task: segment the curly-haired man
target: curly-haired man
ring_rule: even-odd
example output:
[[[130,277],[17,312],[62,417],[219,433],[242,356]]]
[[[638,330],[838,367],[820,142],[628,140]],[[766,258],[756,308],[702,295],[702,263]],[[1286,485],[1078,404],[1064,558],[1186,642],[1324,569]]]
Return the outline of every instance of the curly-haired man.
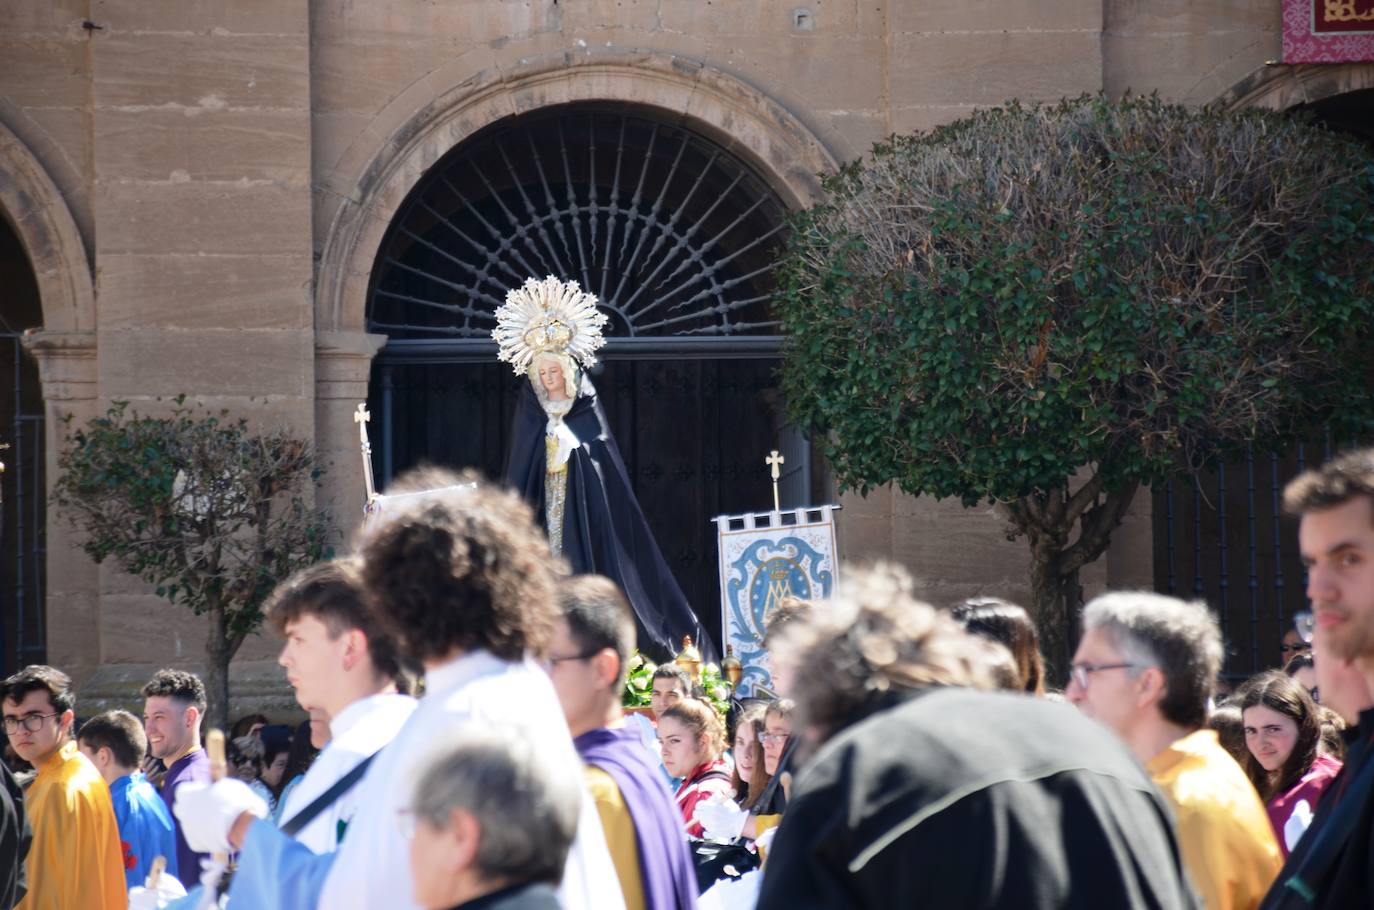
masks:
[[[164,763],[166,770],[160,793],[168,808],[172,810],[178,789],[188,783],[208,783],[211,777],[209,759],[201,744],[201,723],[207,704],[205,687],[199,677],[190,672],[172,669],[160,669],[141,690],[145,700],[144,721],[150,753]],[[176,844],[177,876],[189,884],[196,881],[205,855],[189,847],[181,826],[177,825]]]
[[[176,811],[203,849],[242,851],[230,895],[234,906],[266,908],[418,908],[406,843],[397,819],[411,804],[418,760],[435,736],[454,727],[515,723],[556,760],[578,762],[551,680],[535,660],[546,653],[559,615],[556,584],[561,568],[526,505],[515,496],[466,477],[430,470],[397,480],[388,491],[396,505],[361,541],[362,579],[379,618],[408,656],[424,664],[427,690],[414,713],[389,746],[371,763],[360,787],[360,807],[336,853],[319,856],[253,816],[264,814],[234,781],[223,781],[178,800]],[[563,872],[562,897],[567,910],[616,910],[625,906],[594,806],[583,797],[576,837]]]

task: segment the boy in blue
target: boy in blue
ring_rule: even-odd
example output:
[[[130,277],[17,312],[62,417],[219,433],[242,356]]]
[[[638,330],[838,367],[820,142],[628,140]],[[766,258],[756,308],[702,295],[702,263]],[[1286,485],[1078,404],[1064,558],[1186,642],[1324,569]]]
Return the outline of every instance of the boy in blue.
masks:
[[[83,725],[78,734],[78,748],[95,766],[109,787],[119,831],[127,884],[131,887],[143,885],[155,858],[160,855],[167,859],[166,874],[178,875],[174,824],[166,805],[156,790],[138,769],[147,750],[147,741],[141,722],[129,712],[117,710],[94,716]]]

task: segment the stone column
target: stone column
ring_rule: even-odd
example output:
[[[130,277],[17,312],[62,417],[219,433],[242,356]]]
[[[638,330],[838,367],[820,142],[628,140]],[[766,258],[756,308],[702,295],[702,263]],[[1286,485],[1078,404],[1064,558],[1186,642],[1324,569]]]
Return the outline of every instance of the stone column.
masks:
[[[336,543],[336,551],[349,549],[349,538],[360,520],[365,497],[365,485],[358,431],[354,416],[358,403],[366,403],[372,360],[387,340],[385,335],[356,332],[321,332],[316,335],[315,396],[316,453],[325,470],[318,492],[320,504],[328,509],[341,536]],[[374,442],[380,441],[380,422],[375,415],[368,432]]]
[[[54,502],[51,492],[58,475],[57,459],[71,431],[82,426],[98,414],[98,377],[96,335],[92,332],[63,332],[38,330],[26,336],[25,344],[38,363],[45,403],[46,543],[47,661],[69,673],[79,688],[101,662],[99,627],[99,570],[80,547],[79,537]]]

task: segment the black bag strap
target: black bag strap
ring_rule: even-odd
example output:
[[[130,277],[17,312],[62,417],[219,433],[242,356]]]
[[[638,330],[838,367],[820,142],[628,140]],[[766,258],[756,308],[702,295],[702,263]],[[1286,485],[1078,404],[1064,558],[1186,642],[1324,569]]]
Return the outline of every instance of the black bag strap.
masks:
[[[712,780],[730,780],[731,777],[729,773],[721,769],[714,769],[703,774],[699,777],[695,779],[694,783],[699,783]]]
[[[312,802],[289,820],[280,826],[280,830],[289,837],[293,837],[320,814],[355,786],[381,750],[363,760]]]

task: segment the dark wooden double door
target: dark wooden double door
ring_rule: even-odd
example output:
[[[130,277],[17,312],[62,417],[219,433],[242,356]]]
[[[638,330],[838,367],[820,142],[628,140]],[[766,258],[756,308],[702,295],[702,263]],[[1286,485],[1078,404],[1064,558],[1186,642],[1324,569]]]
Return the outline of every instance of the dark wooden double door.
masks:
[[[689,602],[718,642],[720,619],[714,516],[769,508],[772,503],[771,483],[763,460],[771,449],[780,447],[783,417],[774,359],[699,359],[695,360],[616,360],[601,364],[592,376],[646,519]],[[375,369],[370,408],[382,418],[380,432],[390,427],[389,464],[384,441],[374,442],[381,480],[419,463],[475,468],[499,480],[506,460],[513,411],[521,381],[505,363],[389,364],[384,358]]]

